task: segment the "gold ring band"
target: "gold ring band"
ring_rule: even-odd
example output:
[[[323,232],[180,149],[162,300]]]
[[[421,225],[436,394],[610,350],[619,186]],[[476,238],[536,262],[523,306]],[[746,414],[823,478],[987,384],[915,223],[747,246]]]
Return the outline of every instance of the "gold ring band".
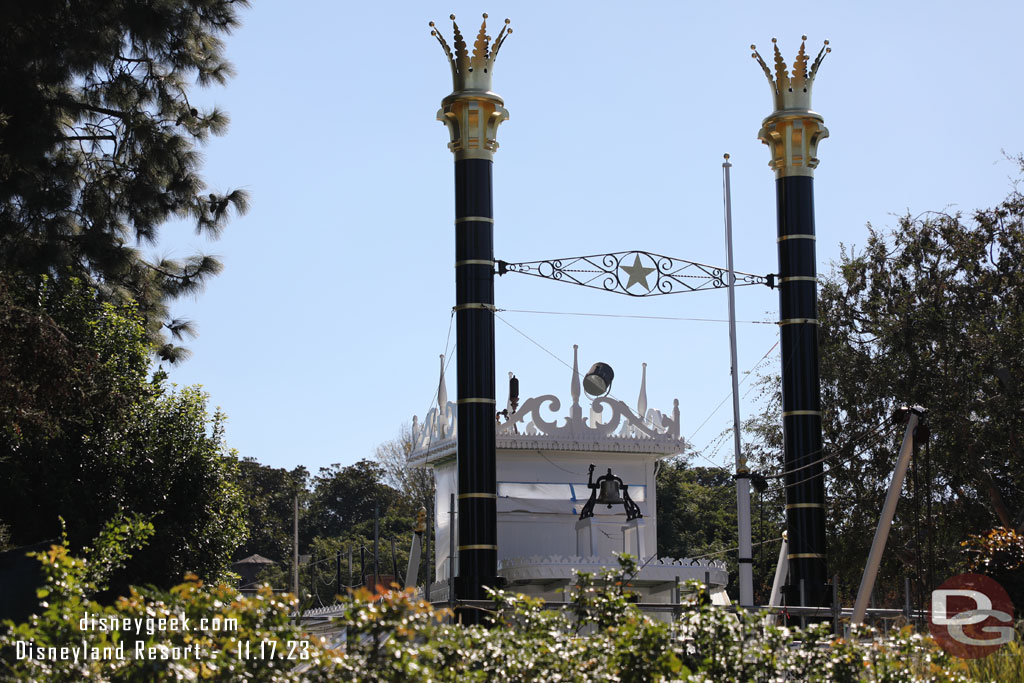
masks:
[[[494,219],[489,217],[477,216],[466,216],[468,217],[456,218],[455,221],[456,224],[464,222],[484,222],[494,224]]]
[[[816,553],[799,553],[795,554],[791,554],[787,555],[787,559],[826,559],[826,556],[824,554]]]
[[[498,550],[498,545],[480,544],[474,544],[472,545],[459,545],[458,548],[459,551],[468,550]]]
[[[777,238],[777,242],[781,242],[785,240],[794,239],[805,239],[816,240],[816,236],[813,234],[794,234],[792,235],[787,235]]]
[[[453,311],[470,310],[488,310],[492,312],[496,312],[496,307],[494,304],[482,303],[465,303],[463,304],[459,304],[453,307]]]
[[[781,283],[791,282],[798,281],[807,281],[816,282],[818,278],[810,276],[791,276],[787,277],[783,277],[778,280]]]
[[[795,410],[791,411],[786,411],[782,412],[782,417],[797,416],[822,416],[822,411],[804,410]]]
[[[455,267],[467,265],[485,265],[494,266],[494,260],[477,259],[469,259],[455,262]]]
[[[784,508],[788,510],[791,509],[798,509],[811,508],[824,509],[826,508],[825,504],[821,503],[795,503],[793,504],[787,504]]]
[[[492,398],[463,398],[456,401],[457,404],[484,403],[494,405],[496,400]]]
[[[819,324],[818,319],[814,318],[793,318],[791,319],[784,319],[779,321],[778,324],[780,326],[792,324]]]
[[[458,497],[460,499],[479,498],[484,499],[496,499],[497,495],[493,493],[465,493],[463,494],[459,494]]]

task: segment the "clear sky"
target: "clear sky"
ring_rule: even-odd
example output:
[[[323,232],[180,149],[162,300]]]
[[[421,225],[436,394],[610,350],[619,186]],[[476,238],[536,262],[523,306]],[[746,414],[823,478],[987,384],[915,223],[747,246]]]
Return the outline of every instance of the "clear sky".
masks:
[[[255,2],[226,46],[238,74],[226,87],[196,93],[194,101],[221,106],[232,116],[228,134],[205,147],[205,176],[214,190],[244,187],[253,195],[251,211],[230,224],[219,242],[206,244],[184,225],[167,226],[161,251],[179,257],[198,249],[220,255],[226,268],[197,299],[176,303],[173,313],[197,320],[200,336],[188,344],[195,356],[170,372],[179,385],[201,383],[228,416],[227,440],[242,454],[276,467],[344,465],[365,457],[431,406],[454,303],[453,160],[435,111],[452,86],[447,60],[428,30],[433,19],[450,39],[452,11],[466,35],[475,35],[485,10],[494,36],[507,15],[514,30],[498,56],[493,81],[511,116],[499,131],[494,176],[496,258],[512,262],[637,249],[724,266],[721,155],[731,154],[736,269],[758,274],[777,271],[774,183],[767,149],[755,136],[772,107],[769,86],[748,47],[755,42],[768,61],[773,36],[790,64],[805,33],[814,55],[826,38],[833,49],[817,74],[812,101],[832,135],[819,146],[816,193],[819,272],[826,272],[843,245],[864,245],[867,225],[893,227],[899,214],[990,206],[1005,196],[1016,173],[1003,154],[1024,152],[1019,45],[1024,9],[1022,2],[890,2],[744,3],[507,2],[502,4]],[[522,311],[725,319],[724,291],[635,299],[509,274],[496,282],[497,330],[498,404],[505,404],[508,370],[519,376],[523,398],[551,392],[569,400],[569,371],[558,359],[571,363],[573,343],[580,344],[580,365],[606,361],[617,372],[612,394],[635,405],[643,362],[648,363],[648,405],[666,411],[680,398],[684,436],[715,462],[731,463],[730,441],[717,438],[731,423],[727,325],[721,322],[547,315]],[[746,322],[739,325],[739,366],[751,369],[778,340],[775,325]],[[777,293],[761,286],[736,290],[740,321],[776,321]],[[750,380],[741,387],[745,416],[755,410]],[[777,349],[762,372],[778,370]],[[449,370],[449,394],[454,401],[454,363]]]

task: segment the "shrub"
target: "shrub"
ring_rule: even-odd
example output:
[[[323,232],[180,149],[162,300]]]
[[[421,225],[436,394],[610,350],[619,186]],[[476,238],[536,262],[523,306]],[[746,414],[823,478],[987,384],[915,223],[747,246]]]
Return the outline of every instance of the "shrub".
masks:
[[[91,560],[72,557],[63,545],[38,554],[46,578],[44,610],[21,625],[8,624],[0,642],[3,681],[147,681],[194,679],[221,681],[460,681],[766,681],[969,681],[965,666],[946,655],[926,637],[907,631],[885,638],[867,629],[848,640],[832,638],[821,625],[804,631],[764,626],[758,615],[736,614],[711,605],[697,583],[674,621],[659,621],[644,613],[633,603],[628,584],[637,571],[633,558],[623,558],[621,570],[596,576],[582,575],[570,610],[548,610],[540,600],[501,591],[494,592],[485,625],[463,626],[451,623],[449,611],[435,610],[406,591],[374,595],[362,590],[340,598],[336,626],[345,628],[344,637],[332,644],[304,631],[289,618],[295,604],[266,590],[248,598],[225,586],[209,587],[192,577],[170,590],[134,589],[108,606],[92,601]],[[36,648],[85,647],[112,654],[107,659],[61,660],[17,657],[19,640]],[[88,613],[98,620],[141,620],[142,628],[82,628],[81,618]],[[235,620],[229,629],[196,628],[203,619]],[[166,628],[145,629],[146,619],[168,619]],[[124,659],[112,656],[118,644],[123,644]],[[108,565],[114,554],[108,550],[101,555]]]

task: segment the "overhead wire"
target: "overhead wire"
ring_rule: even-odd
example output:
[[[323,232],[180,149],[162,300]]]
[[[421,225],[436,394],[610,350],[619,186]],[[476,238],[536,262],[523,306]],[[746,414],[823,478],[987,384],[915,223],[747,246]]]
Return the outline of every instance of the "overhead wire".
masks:
[[[739,551],[739,546],[723,550],[705,554],[685,559],[697,560],[727,554],[731,552]],[[754,546],[758,546],[776,542],[783,540],[782,536],[776,538],[755,542],[750,545]]]
[[[804,478],[799,481],[786,484],[783,488],[790,488],[825,475],[831,472],[835,468],[831,467],[828,469]],[[856,451],[839,463],[849,462],[855,457],[861,455],[872,447],[876,445],[881,441],[881,437],[887,435],[879,435],[879,438],[858,451]],[[838,457],[838,452],[821,459],[826,460],[834,457]],[[894,427],[889,433],[897,431]]]
[[[728,319],[721,319],[686,317],[658,316],[598,313],[531,310],[523,309],[495,309],[499,312],[505,312],[535,314],[569,316],[615,318],[676,321],[714,322],[727,323]],[[737,323],[774,325],[777,324],[769,321],[743,320],[737,320]]]
[[[510,323],[500,316],[495,313],[495,317],[542,350],[567,368],[575,371],[578,377],[583,378],[583,373],[576,369],[561,358],[556,354],[545,347],[540,343],[532,338],[521,330]],[[609,392],[607,395],[614,399],[624,403],[624,402],[613,394]],[[639,416],[644,422],[649,423],[651,422],[644,416]]]
[[[495,314],[496,318],[512,329],[563,365],[570,369],[574,368],[556,354],[499,315]],[[777,340],[762,357],[754,364],[754,368],[747,372],[740,382],[741,385],[759,364],[772,353],[779,343]],[[731,391],[693,433],[694,436],[700,430],[732,395]],[[697,451],[697,455],[704,458],[715,467],[727,472],[731,473],[730,469],[718,463],[716,463],[699,451]],[[693,435],[687,441],[692,442]],[[645,416],[640,417],[648,422]],[[613,394],[611,398],[616,398]],[[581,374],[577,370],[577,374]]]
[[[883,422],[866,431],[859,436],[846,442],[842,447],[832,454],[824,456],[812,462],[775,474],[769,475],[765,475],[765,479],[770,480],[782,478],[790,474],[803,470],[841,455],[841,451],[855,445],[869,437],[878,434],[888,426]],[[808,454],[810,456],[825,452],[826,447],[824,447]],[[878,442],[876,440],[869,445],[874,445]]]

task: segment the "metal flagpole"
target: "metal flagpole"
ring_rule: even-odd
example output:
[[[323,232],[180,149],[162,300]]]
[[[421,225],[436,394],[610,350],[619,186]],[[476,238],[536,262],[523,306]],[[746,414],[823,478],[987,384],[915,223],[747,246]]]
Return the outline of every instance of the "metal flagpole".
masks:
[[[730,172],[729,155],[725,153],[723,165],[723,192],[728,279],[728,304],[733,420],[733,439],[736,464],[737,510],[739,553],[738,551],[740,606],[753,606],[752,552],[750,506],[750,473],[741,449],[738,384],[738,369],[735,301],[735,281],[733,255]]]

